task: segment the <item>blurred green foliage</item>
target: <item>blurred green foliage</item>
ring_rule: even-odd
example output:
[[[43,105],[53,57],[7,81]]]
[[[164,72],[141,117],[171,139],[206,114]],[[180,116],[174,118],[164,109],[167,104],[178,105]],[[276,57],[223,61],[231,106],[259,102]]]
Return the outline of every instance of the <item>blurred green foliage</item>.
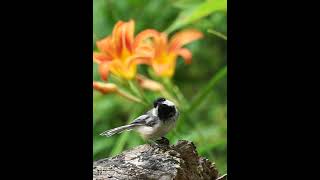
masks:
[[[180,89],[188,101],[194,100],[194,106],[181,123],[179,123],[175,131],[168,134],[171,143],[175,143],[179,139],[184,139],[193,141],[197,147],[200,155],[206,157],[216,163],[217,167],[221,173],[226,173],[227,169],[227,80],[226,76],[227,52],[227,41],[211,32],[217,31],[226,37],[227,27],[226,0],[128,0],[124,1],[118,0],[93,0],[93,50],[95,50],[95,42],[100,39],[110,34],[115,23],[119,20],[126,21],[130,19],[135,20],[136,25],[135,34],[145,29],[153,28],[159,31],[164,31],[172,33],[187,28],[195,28],[203,32],[205,37],[200,40],[187,45],[193,54],[193,62],[189,65],[184,64],[183,60],[179,58],[173,81]],[[145,143],[135,132],[128,132],[108,138],[99,136],[100,133],[108,129],[123,125],[130,122],[136,117],[148,110],[151,106],[147,108],[114,95],[103,95],[99,92],[93,91],[93,148],[94,160],[110,156],[117,154],[126,149]],[[97,72],[97,65],[93,64],[94,69],[93,80],[101,80]],[[146,67],[141,66],[139,70],[142,74],[146,71]],[[154,98],[151,94],[147,94],[150,98]]]

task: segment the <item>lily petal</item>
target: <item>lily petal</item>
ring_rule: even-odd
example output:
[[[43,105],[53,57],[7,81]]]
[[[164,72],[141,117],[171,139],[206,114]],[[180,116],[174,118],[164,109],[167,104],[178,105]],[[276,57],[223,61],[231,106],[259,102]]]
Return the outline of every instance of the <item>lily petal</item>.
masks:
[[[180,32],[179,32],[172,37],[169,43],[169,51],[173,52],[176,51],[186,44],[190,43],[190,42],[194,41],[203,37],[203,34],[199,31],[191,29],[187,30],[184,31]]]
[[[127,48],[128,48],[131,53],[133,52],[134,35],[134,31],[135,25],[133,20],[130,20],[127,24],[125,39],[125,43]]]
[[[102,79],[106,81],[108,77],[110,67],[109,66],[110,63],[106,62],[102,62],[104,63],[100,63],[98,69],[99,72]]]
[[[122,21],[118,21],[115,25],[112,32],[112,37],[116,37],[117,35],[118,32],[119,34],[119,28],[125,23]]]
[[[155,30],[151,29],[146,29],[148,30],[145,30],[139,33],[136,37],[134,43],[134,48],[136,48],[141,44],[142,44],[143,41],[149,38],[158,38],[159,36],[159,32]]]
[[[116,53],[115,55],[115,51],[116,49],[114,45],[113,47],[112,38],[109,36],[101,40],[96,42],[97,48],[101,51],[106,53],[110,56],[113,57],[117,57]]]
[[[156,48],[155,56],[159,56],[163,53],[161,52],[167,52],[168,50],[168,45],[167,38],[168,40],[167,34],[163,33],[161,33],[158,37],[160,38],[155,39],[155,47],[156,45],[155,50]]]
[[[191,62],[192,57],[192,53],[187,49],[186,48],[182,48],[178,51],[178,55],[182,56],[186,64],[190,64]]]
[[[126,25],[126,23],[122,21],[118,21],[120,22],[117,22],[113,30],[112,35],[112,42],[115,46],[117,53],[117,54],[121,54],[122,50],[123,46],[122,48],[123,41],[122,40],[123,35],[123,31]]]
[[[139,51],[140,52],[135,54],[137,55],[135,56],[145,58],[151,60],[154,56],[154,51],[141,51],[143,50]]]
[[[127,63],[124,63],[118,60],[116,60],[111,62],[109,68],[110,66],[110,71],[115,75],[119,77],[122,77],[126,79],[130,79],[134,78],[134,77],[136,73],[136,65],[134,64],[131,65]],[[127,59],[126,61],[128,61]]]
[[[94,81],[93,82],[93,88],[99,91],[104,94],[116,92],[118,89],[116,85],[111,83],[105,83]]]
[[[121,30],[120,28],[121,33],[119,41],[122,43],[118,46],[122,47],[119,49],[121,49],[120,51],[122,55],[123,51],[126,51],[127,50],[126,43],[126,33],[127,23],[124,23],[122,26]]]
[[[169,78],[173,76],[175,70],[176,62],[177,61],[173,61],[173,62],[165,64],[152,64],[153,68],[155,71],[157,75],[164,77],[169,77]]]
[[[152,80],[147,78],[147,77],[141,75],[137,75],[137,79],[139,84],[142,88],[147,89],[153,91],[160,91],[164,90],[164,89],[163,85],[158,82]]]
[[[100,63],[112,60],[112,57],[106,54],[107,53],[98,52],[94,52],[93,55],[93,61],[97,63],[97,64],[101,64]]]
[[[136,64],[134,65],[141,64],[147,64],[147,65],[151,64],[150,59],[151,58],[140,56],[141,57],[137,56],[135,57],[131,57],[128,62],[129,62],[129,66],[133,65]]]
[[[153,58],[154,56],[154,49],[150,44],[146,44],[146,43],[142,45],[138,45],[140,46],[135,50],[137,55],[139,56],[143,56]]]

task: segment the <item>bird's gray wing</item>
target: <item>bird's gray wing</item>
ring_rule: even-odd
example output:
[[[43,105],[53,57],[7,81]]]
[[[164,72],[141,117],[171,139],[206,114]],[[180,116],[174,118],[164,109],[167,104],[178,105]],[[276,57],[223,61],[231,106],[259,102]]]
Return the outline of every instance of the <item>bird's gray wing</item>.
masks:
[[[156,116],[152,116],[148,118],[144,121],[146,121],[146,125],[148,126],[152,126],[151,127],[158,123],[159,122],[159,118]]]
[[[149,117],[150,119],[150,116],[146,114],[140,116],[134,120],[133,121],[131,124],[138,124],[145,125],[146,123],[146,121]]]
[[[134,120],[131,124],[136,124],[149,126],[153,126],[158,120],[158,118],[157,117],[152,115],[151,111],[150,111],[145,114],[140,116]]]

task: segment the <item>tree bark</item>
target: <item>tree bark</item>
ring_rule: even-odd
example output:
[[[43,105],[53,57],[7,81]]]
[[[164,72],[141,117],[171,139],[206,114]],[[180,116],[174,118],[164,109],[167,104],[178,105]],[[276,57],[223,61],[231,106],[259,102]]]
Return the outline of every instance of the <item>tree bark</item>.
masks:
[[[189,141],[181,140],[175,145],[148,145],[150,144],[141,145],[130,150],[125,151],[114,157],[98,160],[93,163],[93,180],[101,180],[105,179],[116,180],[132,179],[137,180],[152,180],[150,179],[161,180],[227,180],[226,175],[220,176],[214,164],[209,161],[208,159],[198,156],[195,145]]]

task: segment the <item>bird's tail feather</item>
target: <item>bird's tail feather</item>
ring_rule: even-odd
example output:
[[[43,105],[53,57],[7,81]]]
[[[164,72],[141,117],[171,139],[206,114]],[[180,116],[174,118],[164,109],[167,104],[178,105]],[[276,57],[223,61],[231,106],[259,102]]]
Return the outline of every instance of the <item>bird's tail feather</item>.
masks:
[[[124,131],[129,131],[133,129],[135,127],[139,125],[136,124],[131,124],[123,126],[122,126],[112,129],[106,131],[100,134],[101,136],[105,136],[109,137],[115,134],[122,133]]]

